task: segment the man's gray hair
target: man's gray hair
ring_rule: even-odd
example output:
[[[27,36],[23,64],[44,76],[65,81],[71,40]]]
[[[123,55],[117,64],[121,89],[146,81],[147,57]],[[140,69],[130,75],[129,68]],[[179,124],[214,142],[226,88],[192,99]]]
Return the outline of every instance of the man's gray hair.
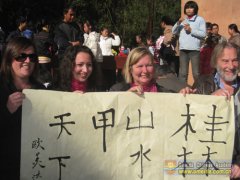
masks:
[[[223,42],[218,44],[217,44],[214,49],[212,53],[211,60],[211,67],[216,68],[217,62],[217,58],[218,60],[219,56],[221,56],[225,48],[233,48],[237,50],[237,58],[239,62],[240,60],[240,47],[233,43],[227,42]]]

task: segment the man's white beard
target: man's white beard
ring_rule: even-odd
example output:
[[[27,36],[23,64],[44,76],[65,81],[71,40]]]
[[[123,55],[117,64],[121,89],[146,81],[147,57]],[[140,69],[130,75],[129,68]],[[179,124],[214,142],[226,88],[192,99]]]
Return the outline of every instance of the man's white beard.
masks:
[[[238,69],[234,69],[233,72],[233,76],[227,76],[223,73],[225,72],[217,66],[217,71],[222,79],[227,82],[231,82],[235,80],[237,77],[239,70]]]

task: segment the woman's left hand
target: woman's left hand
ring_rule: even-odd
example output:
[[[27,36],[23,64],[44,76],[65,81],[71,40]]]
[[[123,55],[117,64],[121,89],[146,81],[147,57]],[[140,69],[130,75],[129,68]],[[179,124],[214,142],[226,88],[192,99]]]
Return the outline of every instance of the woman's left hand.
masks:
[[[142,87],[140,86],[133,86],[135,87],[131,87],[128,91],[133,92],[139,95],[142,95],[144,93]]]

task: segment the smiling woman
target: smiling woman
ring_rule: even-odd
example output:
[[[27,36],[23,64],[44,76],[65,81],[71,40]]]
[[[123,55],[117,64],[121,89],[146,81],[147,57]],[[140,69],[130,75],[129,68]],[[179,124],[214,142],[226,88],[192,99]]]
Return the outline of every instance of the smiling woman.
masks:
[[[38,61],[35,47],[31,40],[23,37],[17,37],[9,41],[4,52],[2,61],[0,79],[0,111],[1,123],[0,128],[1,136],[1,154],[5,155],[0,159],[3,164],[3,171],[1,171],[1,179],[20,179],[20,161],[21,139],[21,108],[23,100],[25,97],[21,90],[26,89],[44,89],[44,86],[37,81],[38,67]]]
[[[68,47],[64,54],[63,58],[60,65],[59,78],[59,82],[55,83],[56,84],[55,86],[57,90],[72,92],[78,92],[82,93],[91,91],[95,91],[95,84],[94,73],[95,63],[94,56],[92,52],[88,47],[84,46],[70,46],[72,47]]]
[[[125,81],[114,85],[111,87],[110,91],[128,91],[135,92],[139,94],[141,94],[145,92],[171,92],[156,83],[155,74],[155,69],[153,65],[154,61],[153,55],[151,53],[147,48],[143,47],[137,47],[130,52],[127,58],[123,71],[123,73]]]

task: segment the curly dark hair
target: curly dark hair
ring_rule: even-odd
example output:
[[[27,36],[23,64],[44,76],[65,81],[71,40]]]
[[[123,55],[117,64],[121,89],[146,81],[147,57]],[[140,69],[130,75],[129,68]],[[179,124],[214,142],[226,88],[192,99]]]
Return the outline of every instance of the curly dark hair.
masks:
[[[64,54],[63,59],[61,59],[60,67],[59,72],[59,81],[57,87],[57,89],[62,91],[66,91],[70,92],[71,90],[71,84],[73,76],[72,72],[75,64],[75,59],[78,53],[83,52],[89,54],[91,57],[93,68],[92,74],[89,76],[88,80],[88,84],[87,91],[95,91],[95,64],[96,64],[93,53],[92,52],[88,47],[84,46],[71,46],[67,48]]]

